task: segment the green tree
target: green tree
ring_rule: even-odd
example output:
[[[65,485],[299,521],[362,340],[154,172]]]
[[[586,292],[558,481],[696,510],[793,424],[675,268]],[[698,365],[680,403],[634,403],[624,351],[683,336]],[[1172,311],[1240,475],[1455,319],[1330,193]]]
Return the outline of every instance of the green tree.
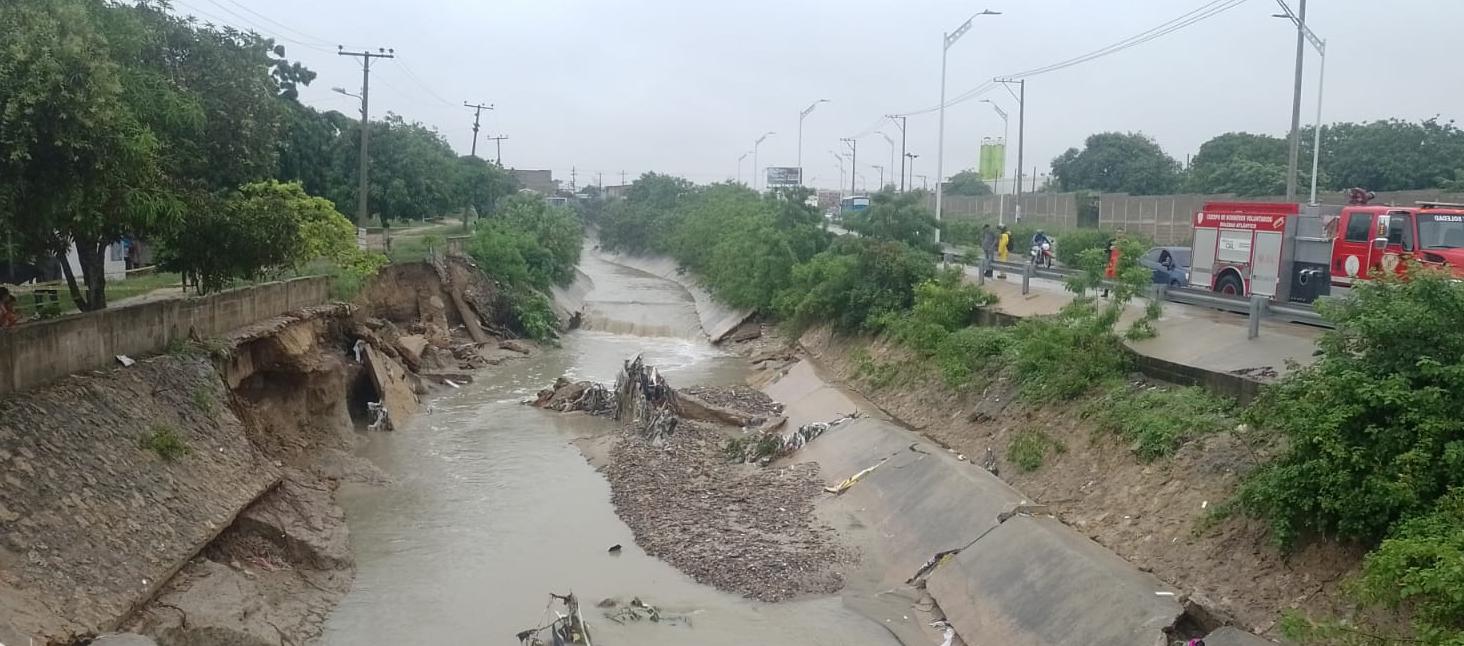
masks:
[[[606,208],[600,224],[600,241],[608,249],[636,253],[669,251],[669,234],[679,216],[677,210],[682,200],[693,193],[694,187],[690,181],[677,177],[647,172],[630,185],[625,199],[616,201]]]
[[[541,195],[522,192],[506,200],[494,215],[486,220],[491,230],[504,230],[522,233],[531,243],[533,248],[526,257],[531,285],[545,290],[552,284],[566,284],[573,280],[582,249],[583,226],[573,212],[566,207],[550,206]],[[493,264],[481,264],[489,273],[493,273]]]
[[[1139,133],[1106,132],[1088,136],[1083,149],[1071,148],[1051,162],[1056,186],[1063,191],[1090,190],[1104,192],[1119,192],[1141,195],[1170,193],[1178,186],[1180,175],[1178,162],[1168,155],[1151,138]]]
[[[1351,187],[1362,187],[1377,191],[1409,190],[1436,187],[1453,178],[1464,165],[1464,133],[1451,121],[1442,122],[1435,118],[1415,123],[1394,119],[1362,123],[1341,123],[1326,127],[1322,136],[1323,166],[1329,179],[1326,186],[1333,190],[1344,190]]]
[[[843,238],[837,239],[830,248],[793,268],[790,283],[775,297],[775,311],[795,333],[815,324],[830,323],[841,331],[876,331],[890,314],[910,309],[915,297],[915,286],[936,276],[936,264],[933,255],[900,242],[868,238]]]
[[[871,197],[869,209],[846,216],[845,223],[848,229],[865,237],[901,242],[922,250],[934,250],[934,235],[938,224],[919,196],[913,193],[878,193]]]
[[[948,180],[945,189],[945,194],[950,195],[977,196],[992,195],[993,191],[987,181],[983,179],[977,171],[969,169],[957,173]]]
[[[454,190],[455,194],[464,199],[481,218],[493,213],[500,202],[517,191],[518,184],[515,178],[500,166],[469,155],[458,158],[459,171],[457,177],[458,186]]]

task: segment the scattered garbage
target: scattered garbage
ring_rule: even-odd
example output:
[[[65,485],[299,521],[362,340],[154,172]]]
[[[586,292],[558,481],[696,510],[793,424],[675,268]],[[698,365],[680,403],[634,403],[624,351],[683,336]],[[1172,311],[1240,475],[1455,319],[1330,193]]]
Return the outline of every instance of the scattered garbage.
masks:
[[[534,401],[528,403],[540,408],[562,412],[581,411],[596,415],[608,414],[615,409],[615,395],[604,385],[588,381],[572,382],[565,377],[559,377],[552,387],[540,391]]]
[[[999,469],[997,460],[991,447],[987,447],[985,453],[982,464],[983,468],[994,475],[999,475]]]
[[[450,379],[444,379],[444,383],[449,386],[455,389],[460,389],[461,385]]]
[[[550,600],[545,609],[545,618],[552,611],[555,617],[536,627],[521,631],[515,635],[522,646],[593,646],[587,624],[583,618],[577,597],[572,593],[561,595],[550,593]],[[563,611],[553,608],[556,601],[563,605]],[[548,642],[542,637],[547,632]]]
[[[777,434],[774,429],[766,428],[752,431],[745,437],[730,439],[724,449],[731,461],[738,462],[755,463],[764,466],[779,458],[784,457],[802,448],[831,429],[858,417],[858,412],[829,422],[815,422],[803,425],[785,435]]]
[[[622,606],[616,599],[605,599],[598,606],[607,609],[602,613],[606,618],[619,624],[632,623],[642,621],[672,625],[690,626],[690,618],[680,615],[667,615],[657,608],[644,602],[638,596]]]
[[[842,493],[851,487],[859,480],[886,462],[888,457],[875,464],[861,471],[846,479],[837,485],[825,488],[826,492],[838,495]]]
[[[624,363],[615,385],[614,418],[624,424],[632,424],[639,427],[642,437],[655,447],[659,448],[665,445],[667,437],[674,433],[679,421],[680,407],[676,391],[665,380],[656,368],[646,365],[638,354],[634,359]]]
[[[947,620],[937,620],[928,625],[942,632],[944,640],[940,646],[952,646],[956,633],[954,628]]]
[[[381,430],[387,427],[388,414],[382,402],[367,402],[367,407],[370,418],[368,430],[373,431]]]
[[[133,366],[137,362],[126,355],[116,355],[116,360],[124,367],[129,367]]]
[[[619,555],[623,549],[621,544],[615,544],[608,549],[608,553],[615,555]]]
[[[363,339],[358,339],[353,346],[353,352],[357,363],[363,363],[363,353],[368,343]]]

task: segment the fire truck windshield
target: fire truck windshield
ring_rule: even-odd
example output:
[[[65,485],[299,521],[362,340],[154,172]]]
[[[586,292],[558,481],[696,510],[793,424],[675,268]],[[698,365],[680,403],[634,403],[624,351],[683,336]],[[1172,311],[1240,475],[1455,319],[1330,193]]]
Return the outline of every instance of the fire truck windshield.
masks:
[[[1464,248],[1464,215],[1453,215],[1420,213],[1418,223],[1420,249],[1451,249]]]

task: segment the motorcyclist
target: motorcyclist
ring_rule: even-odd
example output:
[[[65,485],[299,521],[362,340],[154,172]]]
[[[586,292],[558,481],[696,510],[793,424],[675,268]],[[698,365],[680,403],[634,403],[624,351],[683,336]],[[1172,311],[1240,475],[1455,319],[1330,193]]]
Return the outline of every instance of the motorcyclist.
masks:
[[[1039,229],[1035,233],[1032,240],[1033,247],[1040,247],[1044,244],[1051,244],[1051,238],[1046,234],[1044,230]]]

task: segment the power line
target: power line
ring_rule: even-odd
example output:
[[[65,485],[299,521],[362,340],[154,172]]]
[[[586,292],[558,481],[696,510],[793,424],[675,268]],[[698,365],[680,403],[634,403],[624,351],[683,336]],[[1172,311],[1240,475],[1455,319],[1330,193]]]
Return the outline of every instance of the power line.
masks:
[[[320,46],[327,47],[331,45],[330,41],[323,39],[293,28],[277,21],[246,6],[236,0],[226,0],[231,4],[248,13],[266,22],[306,40],[313,41]],[[217,4],[216,0],[209,0],[215,4]]]
[[[400,61],[398,66],[411,81],[436,100],[445,105],[456,108],[456,106],[434,91],[415,74],[407,64]]]
[[[1210,0],[1199,7],[1154,27],[1085,54],[1047,65],[997,77],[1003,80],[1018,80],[1063,69],[1087,62],[1137,46],[1192,25],[1242,4],[1247,0]],[[945,107],[965,102],[983,95],[998,86],[994,81],[988,81],[945,102]],[[895,116],[910,116],[929,113],[941,109],[941,104],[928,108],[899,114]]]
[[[214,0],[207,0],[213,5],[234,18],[234,20],[223,20],[220,24],[226,24],[237,21],[239,25],[259,34],[271,33],[271,37],[314,50],[326,53],[331,51],[325,41],[320,41],[321,44],[314,44],[301,41],[279,33],[275,30],[262,28],[240,14]]]

